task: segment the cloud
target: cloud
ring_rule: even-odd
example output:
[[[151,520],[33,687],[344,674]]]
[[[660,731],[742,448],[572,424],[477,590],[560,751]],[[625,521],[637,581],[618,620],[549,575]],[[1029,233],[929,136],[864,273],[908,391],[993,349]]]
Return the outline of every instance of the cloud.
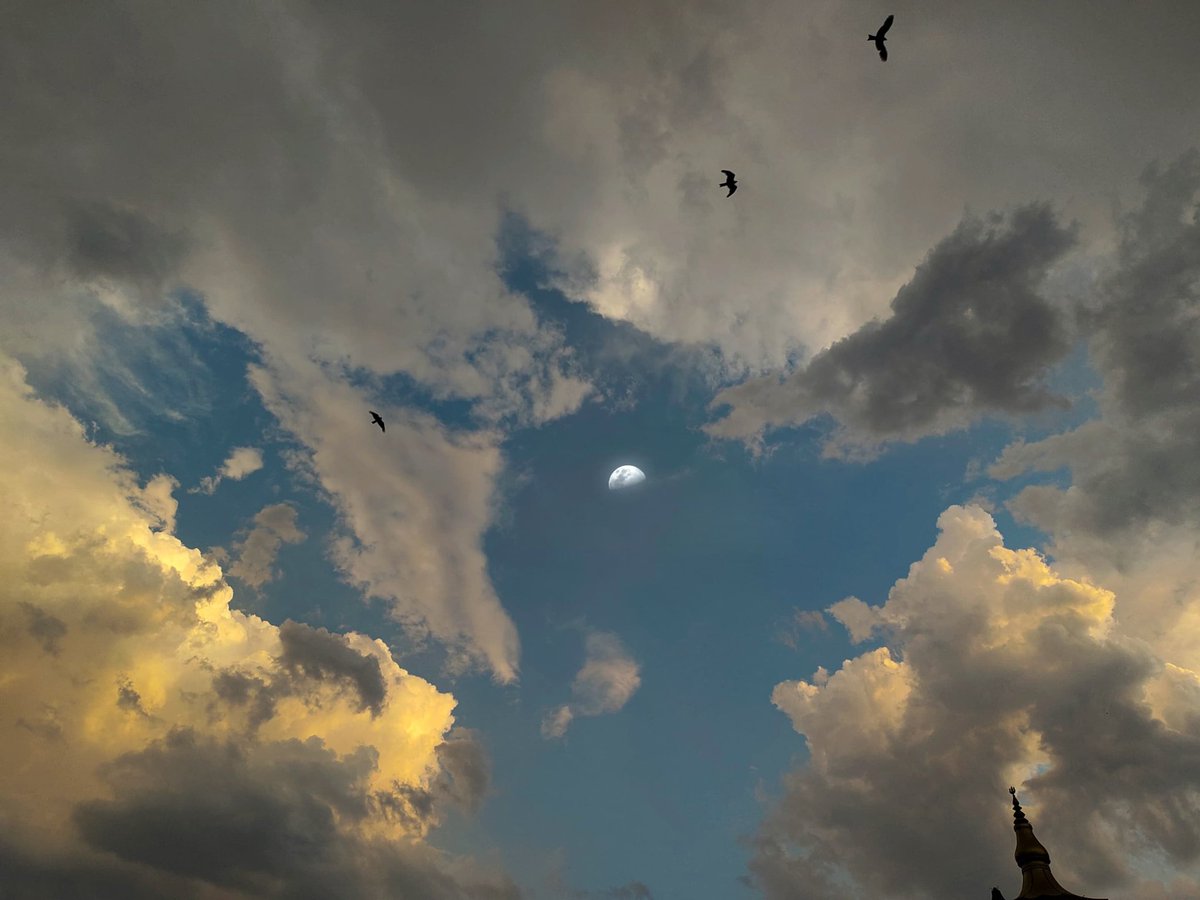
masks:
[[[541,726],[541,735],[546,738],[560,738],[564,736],[575,715],[569,703],[556,708],[544,716]]]
[[[484,666],[502,683],[516,679],[520,651],[518,636],[488,577],[481,539],[492,521],[493,484],[503,462],[493,433],[453,434],[426,413],[376,404],[388,424],[386,436],[369,430],[368,400],[342,381],[311,366],[300,369],[254,368],[249,376],[269,409],[310,451],[301,462],[328,492],[346,530],[333,544],[333,560],[350,583],[389,603],[394,617],[415,637],[433,636],[451,649],[453,667]]]
[[[291,622],[279,627],[231,607],[232,593],[218,568],[167,530],[118,454],[87,442],[83,428],[64,409],[40,402],[25,385],[21,367],[0,356],[0,416],[11,425],[0,442],[0,491],[20,514],[0,519],[0,572],[7,587],[0,605],[0,785],[0,850],[20,896],[68,895],[87,889],[96,896],[212,897],[228,887],[254,895],[353,897],[411,892],[433,898],[516,898],[517,890],[505,876],[431,849],[423,840],[449,802],[470,807],[486,792],[486,763],[469,733],[453,729],[455,698],[400,668],[383,642],[355,633],[339,635]]]
[[[253,527],[245,538],[234,545],[233,550],[234,561],[229,568],[229,574],[241,580],[251,587],[258,588],[275,579],[277,575],[273,568],[279,550],[283,543],[294,544],[302,542],[308,536],[296,526],[296,509],[286,502],[265,507],[256,514]]]
[[[136,210],[121,208],[103,200],[81,202],[66,211],[65,269],[81,281],[105,285],[111,293],[116,285],[127,285],[133,288],[140,303],[152,305],[160,304],[166,289],[186,254],[186,237],[181,233],[174,233]]]
[[[639,881],[632,881],[622,885],[602,890],[593,891],[583,890],[573,890],[568,892],[571,900],[653,900],[654,896],[648,886]]]
[[[1140,599],[1062,575],[1035,551],[1007,549],[990,516],[978,508],[951,507],[939,518],[939,538],[877,608],[855,601],[833,605],[829,613],[850,626],[856,642],[879,636],[886,644],[845,661],[837,671],[777,685],[771,699],[805,737],[811,759],[786,777],[784,796],[768,815],[755,839],[752,879],[768,898],[794,896],[799,889],[814,898],[883,893],[920,897],[967,896],[983,885],[1015,882],[1004,787],[1016,783],[1041,840],[1051,849],[1060,882],[1091,895],[1147,895],[1156,878],[1200,889],[1193,866],[1200,840],[1194,784],[1200,765],[1200,719],[1187,713],[1200,687],[1199,670],[1177,665],[1125,630],[1123,609],[1136,616]]]
[[[361,708],[368,709],[376,716],[381,712],[387,690],[377,657],[354,650],[344,636],[332,633],[323,628],[314,628],[289,620],[280,625],[279,634],[282,651],[280,658],[282,665],[292,670],[302,671],[307,677],[317,679],[329,678],[350,681],[359,695]]]
[[[384,4],[364,0],[347,6],[202,4],[172,15],[125,3],[63,15],[57,3],[23,5],[21,34],[4,37],[0,101],[5,135],[0,212],[0,346],[26,361],[63,358],[115,427],[138,430],[104,388],[107,373],[132,378],[94,321],[99,308],[141,324],[162,315],[164,296],[182,287],[197,294],[215,321],[240,331],[282,370],[317,363],[359,382],[404,372],[437,398],[465,401],[488,428],[521,427],[567,414],[587,398],[591,379],[528,301],[504,286],[497,238],[503,222],[522,219],[551,245],[557,284],[610,318],[627,320],[661,340],[703,345],[720,375],[767,372],[839,339],[880,313],[913,263],[956,219],[964,202],[978,209],[1004,208],[1030,195],[1076,196],[1070,211],[1089,224],[1109,201],[1096,184],[1120,186],[1146,135],[1194,140],[1194,103],[1182,84],[1163,74],[1190,64],[1193,50],[1173,8],[1154,9],[1127,24],[1122,46],[1082,58],[1058,53],[1065,42],[1111,47],[1104,17],[979,13],[972,6],[896,25],[922,50],[887,80],[841,48],[842,35],[863,33],[856,7],[830,2],[810,8],[769,0],[752,16],[722,7],[657,0],[633,9],[521,1],[502,16],[477,0],[462,10],[429,6],[399,18]],[[358,573],[436,637],[456,633],[505,680],[515,673],[516,641],[472,557],[461,585],[434,588],[428,575],[409,599],[394,572]],[[1071,83],[1073,91],[1042,99],[1045,116],[1024,116],[1024,100],[1047,83]],[[971,50],[985,40],[1022,49],[1022,61],[979,59]],[[715,184],[730,159],[739,160],[740,193],[726,202]],[[959,83],[944,77],[970,63],[980,79]],[[456,587],[467,597],[459,611],[445,608]],[[977,82],[991,85],[987,108],[978,103]],[[441,561],[465,553],[458,544],[436,553]],[[365,547],[381,535],[373,530],[354,536]]]
[[[527,303],[506,290],[497,274],[496,231],[504,211],[514,211],[555,242],[564,285],[609,317],[627,319],[663,340],[719,344],[732,368],[777,369],[797,352],[823,347],[878,315],[911,264],[968,204],[984,210],[1018,202],[1032,184],[1070,198],[1087,223],[1108,212],[1103,185],[1121,186],[1148,133],[1170,147],[1195,137],[1191,95],[1165,76],[1192,63],[1177,9],[1165,4],[1131,22],[1117,46],[1109,22],[1046,10],[981,14],[974,3],[933,18],[900,18],[896,40],[921,49],[884,81],[841,43],[867,26],[854,5],[830,2],[807,8],[770,0],[754,14],[664,0],[617,12],[570,1],[546,15],[542,4],[522,0],[501,18],[476,1],[469,16],[430,6],[398,20],[379,2],[246,9],[224,2],[169,16],[122,3],[110,16],[91,9],[63,19],[54,3],[24,7],[20,40],[8,39],[1,106],[8,118],[1,228],[24,278],[49,274],[133,299],[185,284],[203,294],[214,316],[295,363],[309,354],[382,373],[403,371],[445,393],[491,404],[493,386],[471,360],[485,346],[507,356],[547,335]],[[1022,114],[1023,100],[1046,83],[1071,83],[1070,98],[1043,96],[1038,117]],[[975,86],[945,80],[968,61],[990,88],[986,111]],[[727,202],[715,185],[726,162],[738,169],[743,188]],[[971,50],[986,41],[1022,48],[1018,58],[981,59]],[[550,335],[525,375],[552,361],[562,344]],[[1085,59],[1057,53],[1068,37],[1099,52]],[[540,384],[548,397],[559,391],[557,375]],[[541,24],[536,35],[520,25],[533,14]]]
[[[476,400],[483,415],[510,415],[533,421],[571,411],[587,391],[557,333],[541,327],[526,301],[507,291],[497,272],[496,229],[502,212],[493,188],[453,196],[415,176],[410,153],[398,158],[379,127],[403,110],[376,108],[366,84],[378,76],[379,48],[356,33],[356,17],[298,8],[247,11],[229,4],[175,19],[124,7],[109,17],[72,18],[65,31],[57,13],[31,7],[23,19],[27,29],[1,104],[43,134],[46,144],[9,144],[3,161],[21,173],[6,184],[0,227],[13,270],[38,294],[77,294],[82,305],[95,296],[138,322],[172,290],[183,286],[201,294],[213,317],[244,332],[275,354],[299,363],[311,356],[383,373],[406,372],[441,395]],[[112,59],[118,46],[129,67],[98,80],[84,70]],[[357,46],[363,60],[338,76],[325,68]],[[52,336],[51,321],[37,320],[38,340],[66,347],[65,335]],[[228,46],[229,58],[216,66],[204,50],[215,42]],[[74,149],[86,143],[95,154],[85,163]],[[252,98],[237,87],[251,81],[260,87]],[[440,69],[441,55],[420,54]],[[128,43],[132,26],[146,40]],[[455,140],[442,126],[437,140]],[[160,51],[177,42],[180,54]],[[434,158],[446,149],[426,146]]]
[[[542,736],[548,738],[560,738],[564,736],[572,720],[578,716],[595,716],[617,712],[626,704],[641,685],[640,666],[630,655],[616,635],[604,632],[597,632],[587,636],[585,662],[572,683],[572,701],[553,710],[544,717],[541,728]]]
[[[440,790],[464,808],[472,812],[479,808],[489,787],[491,776],[491,765],[477,732],[457,726],[436,749],[443,775]]]
[[[1070,345],[1065,315],[1037,291],[1048,271],[1075,242],[1071,231],[1060,226],[1048,206],[1026,206],[1005,217],[969,218],[937,245],[892,302],[890,318],[868,323],[786,377],[766,376],[724,390],[713,400],[713,406],[729,405],[727,414],[704,428],[712,436],[758,441],[767,428],[799,425],[823,413],[832,413],[841,427],[824,448],[828,456],[867,450],[890,439],[908,441],[966,426],[986,413],[1019,414],[1066,403],[1040,383],[1048,368],[1064,356]]]
[[[1123,217],[1115,262],[1100,285],[1096,299],[1081,312],[1089,331],[1089,358],[1103,380],[1099,417],[1070,432],[1029,444],[1019,442],[1007,448],[989,472],[995,478],[1011,478],[1029,471],[1053,471],[1065,468],[1072,472],[1069,490],[1040,484],[1025,488],[1010,504],[1017,514],[1058,535],[1111,537],[1152,524],[1197,524],[1195,500],[1200,497],[1200,408],[1195,400],[1200,389],[1200,322],[1194,314],[1200,299],[1200,154],[1193,149],[1168,165],[1147,167],[1142,180],[1145,195],[1141,206]]]
[[[236,447],[231,453],[215,475],[205,477],[196,488],[191,489],[189,493],[199,493],[212,494],[223,480],[241,480],[264,467],[261,450],[251,447]]]
[[[798,649],[802,636],[816,632],[828,632],[828,622],[824,614],[818,610],[811,610],[795,609],[790,619],[781,624],[776,630],[774,637],[777,641],[794,650]]]

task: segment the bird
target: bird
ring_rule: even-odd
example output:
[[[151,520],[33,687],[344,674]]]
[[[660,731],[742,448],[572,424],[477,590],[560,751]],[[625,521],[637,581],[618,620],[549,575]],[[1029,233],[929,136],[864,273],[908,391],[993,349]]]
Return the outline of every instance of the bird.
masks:
[[[888,56],[885,44],[886,39],[885,35],[890,28],[894,19],[894,15],[889,14],[876,34],[868,35],[868,40],[873,41],[882,61],[886,61]]]
[[[370,411],[373,424],[378,424],[382,432],[386,432],[384,421],[378,413],[374,411]]]
[[[726,181],[720,184],[719,187],[728,187],[728,192],[727,197],[731,196],[737,189],[737,184],[734,173],[728,170],[721,170],[726,177]]]

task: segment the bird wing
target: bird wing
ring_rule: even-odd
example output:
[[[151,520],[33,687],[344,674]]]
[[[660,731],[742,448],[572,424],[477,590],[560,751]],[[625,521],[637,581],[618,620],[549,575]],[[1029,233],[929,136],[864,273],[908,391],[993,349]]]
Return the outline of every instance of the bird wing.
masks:
[[[381,432],[386,432],[386,427],[384,422],[383,422],[381,418],[378,422],[378,423],[381,429]]]
[[[882,25],[878,30],[877,35],[881,37],[885,35],[893,23],[894,19],[894,15],[889,14]]]
[[[729,180],[735,178],[735,174],[728,170],[721,170],[722,174],[726,175]]]
[[[728,185],[729,191],[728,189],[727,197],[731,196],[737,189],[737,184],[732,184]]]
[[[887,61],[888,57],[888,53],[886,47],[881,43],[876,46],[878,46],[879,54],[882,61]]]

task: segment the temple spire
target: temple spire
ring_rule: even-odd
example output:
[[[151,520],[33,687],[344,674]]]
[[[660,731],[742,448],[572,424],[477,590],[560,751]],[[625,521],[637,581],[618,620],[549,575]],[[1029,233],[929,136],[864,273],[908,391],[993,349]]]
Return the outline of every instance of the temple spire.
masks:
[[[1015,900],[1048,900],[1055,898],[1062,900],[1088,900],[1061,888],[1050,870],[1050,855],[1034,834],[1032,825],[1026,817],[1017,799],[1015,786],[1008,790],[1012,796],[1014,827],[1016,842],[1015,859],[1022,872],[1022,889]]]

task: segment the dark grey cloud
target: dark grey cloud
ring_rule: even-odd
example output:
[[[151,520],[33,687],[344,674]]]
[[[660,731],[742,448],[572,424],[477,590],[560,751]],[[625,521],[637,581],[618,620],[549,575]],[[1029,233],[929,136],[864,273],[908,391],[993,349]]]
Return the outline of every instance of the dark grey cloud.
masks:
[[[653,894],[648,886],[641,882],[635,880],[619,886],[600,890],[575,890],[568,893],[573,900],[653,900]]]
[[[442,770],[438,783],[441,792],[470,812],[478,810],[487,793],[491,778],[491,764],[479,734],[470,729],[457,726],[449,732],[445,741],[435,749]]]
[[[713,400],[713,407],[728,404],[731,410],[705,429],[714,436],[758,439],[767,428],[800,424],[825,412],[834,415],[841,429],[826,448],[835,452],[895,440],[909,440],[962,427],[987,414],[1022,414],[1065,403],[1041,383],[1048,369],[1069,351],[1070,331],[1066,313],[1039,292],[1048,271],[1075,243],[1074,229],[1063,227],[1048,205],[1021,206],[1007,216],[968,217],[932,251],[891,303],[891,316],[871,322],[824,351],[786,378],[767,376],[724,390]]]
[[[68,628],[62,620],[39,607],[27,602],[19,604],[28,617],[28,633],[39,642],[46,653],[53,656],[57,656],[60,650],[60,641],[67,634]]]
[[[344,636],[287,619],[279,628],[281,649],[277,668],[252,672],[234,667],[215,672],[212,683],[214,698],[209,705],[209,714],[218,718],[225,714],[221,707],[243,711],[248,732],[252,736],[261,725],[275,715],[277,704],[282,698],[306,694],[305,681],[312,680],[331,682],[349,688],[357,698],[360,711],[370,711],[372,717],[380,715],[387,698],[387,686],[377,658],[353,649]]]
[[[117,799],[84,803],[76,809],[75,820],[87,843],[129,861],[224,886],[265,887],[264,877],[285,878],[297,860],[331,843],[336,835],[334,812],[359,820],[367,814],[367,799],[358,783],[370,761],[367,757],[345,765],[319,743],[307,745],[295,742],[254,750],[251,755],[235,745],[215,746],[181,730],[144,751],[126,755],[105,767],[104,774]]]
[[[232,707],[246,709],[248,729],[252,732],[275,715],[277,699],[287,691],[276,678],[269,682],[262,678],[234,670],[223,670],[214,675],[212,684],[214,693],[217,699]]]
[[[511,900],[520,894],[507,880],[455,871],[455,865],[431,849],[402,842],[378,842],[357,836],[353,826],[379,807],[381,798],[369,794],[366,779],[375,764],[374,750],[366,748],[340,758],[316,739],[265,743],[222,743],[199,737],[189,730],[177,730],[143,751],[127,754],[103,767],[102,774],[114,798],[80,803],[73,818],[88,846],[144,870],[240,891],[251,897],[348,898],[384,895],[415,900]]]
[[[1192,150],[1169,164],[1148,166],[1142,177],[1144,197],[1140,206],[1120,219],[1120,241],[1114,263],[1080,316],[1088,332],[1089,359],[1103,380],[1100,417],[1073,431],[1033,444],[1014,444],[990,470],[994,477],[1008,478],[1029,470],[1070,469],[1073,480],[1069,493],[1041,485],[1025,489],[1012,504],[1020,514],[1057,533],[1109,535],[1128,527],[1156,521],[1174,524],[1197,521],[1196,501],[1200,496],[1200,403],[1200,263],[1200,152]]]
[[[0,896],[7,900],[49,900],[53,898],[78,898],[82,900],[162,900],[167,896],[188,900],[200,896],[198,886],[183,879],[174,879],[150,872],[103,854],[90,854],[67,857],[59,853],[45,853],[17,845],[0,836]]]
[[[136,713],[142,716],[147,716],[146,712],[142,705],[141,696],[127,677],[118,682],[116,703],[118,707],[126,711]]]
[[[470,729],[455,726],[436,750],[440,769],[437,776],[428,787],[423,788],[398,784],[391,795],[376,797],[386,817],[401,821],[411,828],[422,830],[436,823],[441,810],[450,804],[470,813],[478,811],[488,791],[491,780],[491,765],[478,733]]]
[[[182,235],[167,230],[136,210],[124,209],[103,201],[78,204],[69,217],[64,261],[71,274],[83,281],[107,280],[125,284],[137,290],[143,303],[158,303],[169,280],[176,275],[185,255],[186,243]]]
[[[600,896],[614,900],[653,900],[653,895],[649,888],[643,883],[638,881],[633,881],[624,885],[609,889]]]
[[[287,620],[278,628],[282,649],[280,662],[286,668],[310,678],[339,680],[350,683],[357,692],[363,709],[369,709],[374,717],[379,715],[388,692],[378,661],[374,656],[362,654],[350,647],[344,636],[332,633],[325,629]]]

